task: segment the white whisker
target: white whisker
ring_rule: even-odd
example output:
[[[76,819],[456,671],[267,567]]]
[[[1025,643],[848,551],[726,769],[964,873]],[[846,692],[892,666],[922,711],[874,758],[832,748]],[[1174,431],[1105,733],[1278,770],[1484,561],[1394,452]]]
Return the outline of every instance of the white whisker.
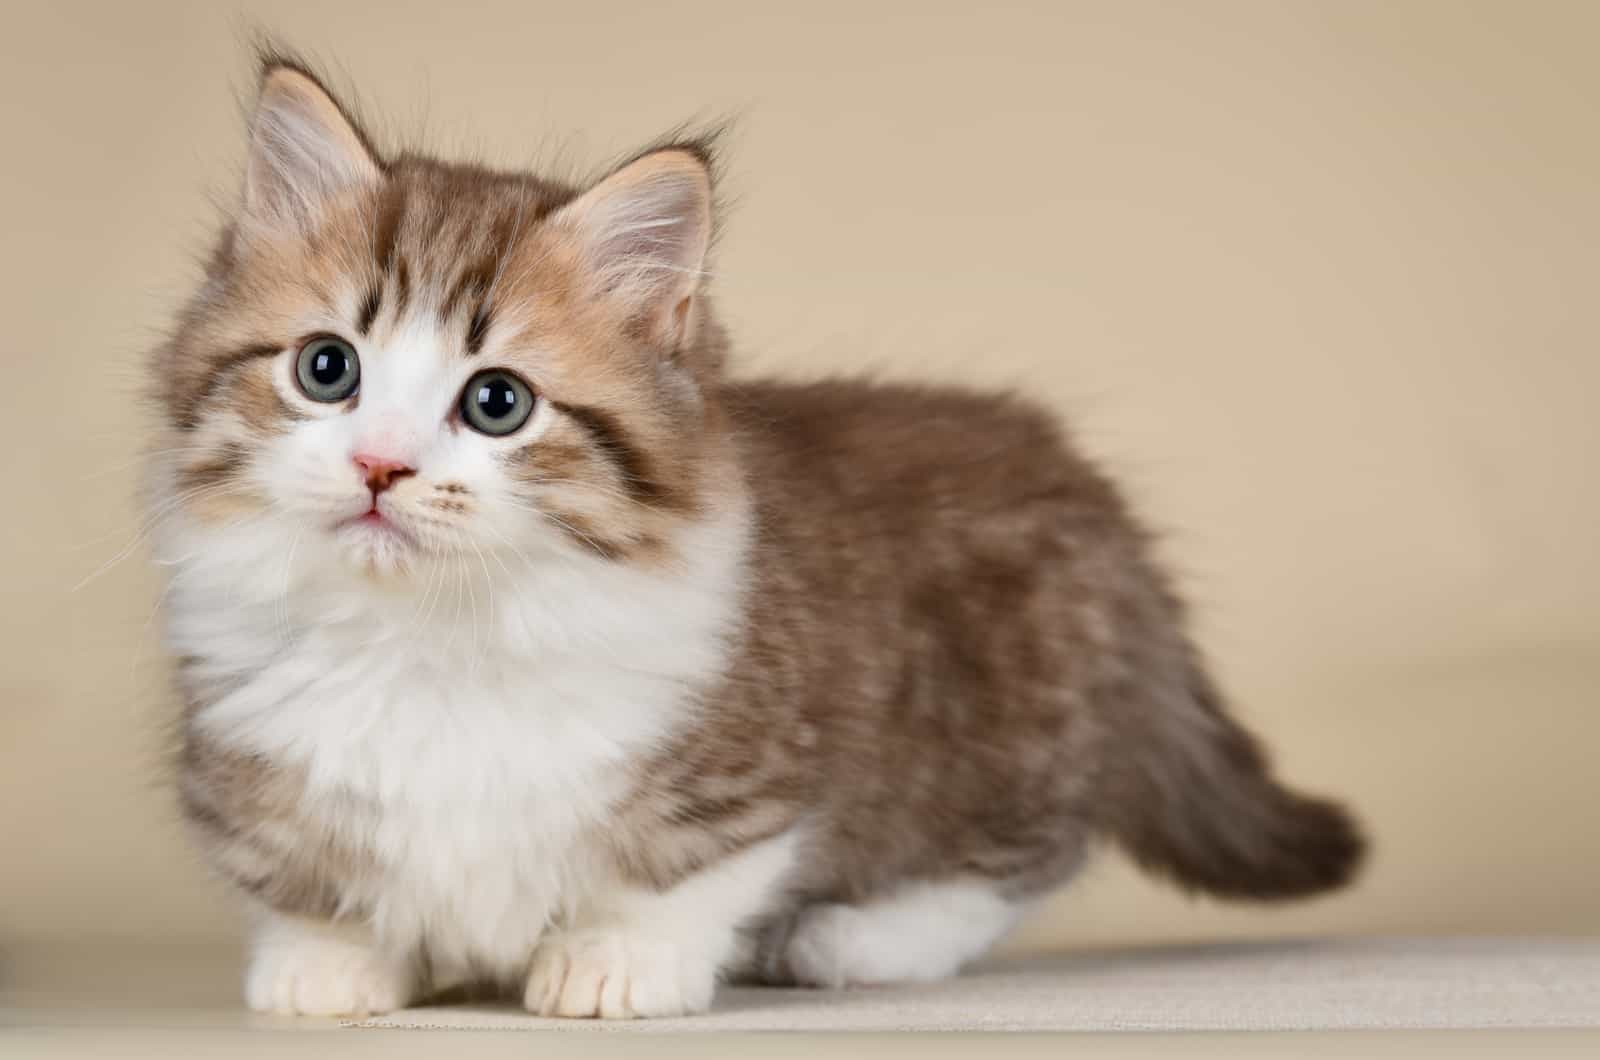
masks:
[[[69,590],[74,593],[80,591],[129,557],[159,523],[173,514],[186,502],[203,498],[208,499],[218,496],[245,493],[249,491],[237,484],[225,483],[211,486],[197,487],[179,494],[167,500],[152,513],[130,541],[111,558]]]

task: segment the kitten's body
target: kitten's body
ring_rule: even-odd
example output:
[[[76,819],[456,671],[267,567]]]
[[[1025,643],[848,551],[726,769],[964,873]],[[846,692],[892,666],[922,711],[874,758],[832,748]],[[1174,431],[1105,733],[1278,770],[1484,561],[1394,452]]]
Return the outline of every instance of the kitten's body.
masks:
[[[1152,565],[1143,535],[1107,482],[1071,452],[1046,416],[1007,397],[853,384],[731,384],[721,378],[722,342],[699,290],[702,160],[687,146],[647,155],[588,192],[411,158],[378,164],[364,138],[301,71],[268,67],[244,209],[159,366],[168,427],[153,469],[163,516],[157,556],[174,571],[166,613],[186,699],[180,794],[215,868],[256,897],[262,914],[247,995],[254,1006],[306,1012],[381,1010],[467,978],[522,986],[533,1010],[571,1015],[650,1015],[704,1009],[718,973],[827,984],[947,975],[1006,930],[1021,902],[1068,877],[1094,835],[1119,839],[1145,864],[1217,893],[1270,897],[1316,892],[1348,877],[1360,844],[1340,811],[1275,787],[1251,739],[1225,716],[1183,633],[1179,606]],[[535,415],[507,438],[480,438],[448,416],[461,379],[481,364],[514,368],[539,391]],[[318,407],[293,388],[296,335],[360,335],[361,390],[342,404]],[[382,492],[351,477],[347,454],[377,446],[406,455],[407,478]],[[369,487],[379,529],[350,524]]]

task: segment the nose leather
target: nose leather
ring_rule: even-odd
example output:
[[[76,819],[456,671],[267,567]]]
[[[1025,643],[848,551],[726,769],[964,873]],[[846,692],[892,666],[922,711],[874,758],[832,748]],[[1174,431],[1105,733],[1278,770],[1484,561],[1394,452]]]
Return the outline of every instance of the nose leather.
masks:
[[[367,486],[375,496],[387,490],[399,479],[415,474],[415,469],[398,460],[366,453],[358,453],[353,456],[353,461],[362,475]]]

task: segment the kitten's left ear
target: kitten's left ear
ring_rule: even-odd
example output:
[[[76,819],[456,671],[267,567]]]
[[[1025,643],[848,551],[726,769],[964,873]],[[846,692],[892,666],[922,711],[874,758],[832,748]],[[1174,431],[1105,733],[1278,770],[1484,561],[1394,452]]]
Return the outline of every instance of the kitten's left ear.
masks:
[[[549,224],[568,230],[577,244],[585,281],[596,295],[607,300],[655,346],[671,350],[682,344],[692,326],[695,296],[699,287],[712,230],[712,185],[705,158],[692,148],[675,146],[654,151],[628,164],[552,215]]]
[[[287,225],[303,227],[313,220],[327,201],[354,186],[379,180],[382,170],[363,133],[315,78],[293,65],[268,65],[263,71],[260,93],[250,121],[250,140],[244,192],[243,213],[246,220],[270,227]]]

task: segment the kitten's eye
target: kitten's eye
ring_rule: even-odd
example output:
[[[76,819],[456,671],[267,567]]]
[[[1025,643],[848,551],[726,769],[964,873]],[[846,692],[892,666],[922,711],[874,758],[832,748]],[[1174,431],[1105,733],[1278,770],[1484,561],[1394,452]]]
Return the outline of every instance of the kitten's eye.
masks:
[[[336,402],[348,398],[356,391],[360,377],[360,365],[355,349],[344,340],[328,336],[320,336],[310,340],[301,348],[296,365],[296,377],[302,391],[312,400],[322,402]]]
[[[503,370],[488,370],[474,375],[468,382],[462,395],[461,409],[464,420],[474,429],[491,436],[502,436],[515,431],[527,421],[534,408],[534,396],[529,386],[517,377]]]

